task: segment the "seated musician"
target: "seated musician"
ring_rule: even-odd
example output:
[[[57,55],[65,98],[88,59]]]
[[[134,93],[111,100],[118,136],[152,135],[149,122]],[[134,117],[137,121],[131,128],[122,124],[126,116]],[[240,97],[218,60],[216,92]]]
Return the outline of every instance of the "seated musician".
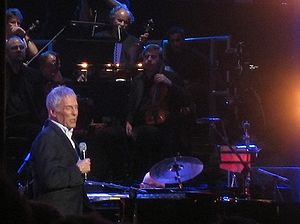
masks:
[[[128,33],[128,29],[130,25],[134,22],[134,17],[132,13],[128,9],[126,6],[121,4],[113,8],[110,13],[110,18],[111,28],[107,30],[104,30],[95,34],[95,38],[110,40],[115,41],[115,45],[112,53],[113,57],[113,64],[121,64],[122,67],[129,68],[134,67],[137,62],[139,54],[142,50],[142,47],[149,35],[149,33],[146,33],[140,36],[139,39],[132,35]]]
[[[175,147],[178,147],[177,127],[176,118],[177,112],[180,105],[182,94],[182,82],[173,72],[165,71],[162,58],[162,50],[160,46],[155,44],[151,44],[146,46],[142,54],[144,70],[135,76],[131,86],[131,90],[129,95],[128,110],[128,114],[126,120],[126,134],[133,139],[132,164],[136,165],[132,169],[138,179],[142,178],[145,170],[150,170],[151,166],[166,156],[174,155],[178,149]]]
[[[11,37],[14,36],[18,36],[22,38],[26,46],[26,55],[28,58],[32,58],[34,56],[38,53],[38,50],[36,46],[29,36],[27,32],[21,27],[21,24],[23,20],[23,16],[20,10],[16,8],[8,8],[6,11],[6,40]]]

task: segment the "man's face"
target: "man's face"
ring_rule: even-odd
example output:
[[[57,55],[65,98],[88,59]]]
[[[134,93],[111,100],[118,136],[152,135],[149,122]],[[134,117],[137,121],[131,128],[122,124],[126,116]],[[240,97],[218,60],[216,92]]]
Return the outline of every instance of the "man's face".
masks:
[[[12,34],[12,32],[13,28],[18,27],[20,27],[21,23],[19,19],[17,18],[19,17],[12,17],[8,19],[6,28],[6,32],[7,36],[13,35]]]
[[[63,125],[69,129],[75,128],[76,126],[78,114],[78,105],[76,96],[67,96],[62,99],[58,108],[50,111],[51,117],[54,120]]]
[[[159,50],[153,49],[145,53],[143,57],[143,63],[145,70],[149,71],[158,72],[161,64],[161,60],[159,52]]]
[[[17,37],[12,37],[14,38],[10,38],[6,43],[6,54],[8,59],[12,62],[16,63],[20,63],[24,61],[25,59],[26,54],[26,50],[25,43],[21,39]]]
[[[113,21],[113,26],[116,27],[120,26],[123,29],[127,29],[130,23],[130,15],[128,11],[123,9],[119,9],[121,10],[118,10],[115,14]]]
[[[45,63],[42,67],[41,69],[45,78],[49,80],[51,80],[53,79],[55,74],[57,73],[60,68],[60,62],[55,55],[49,54],[46,59]]]
[[[183,39],[182,34],[178,33],[174,33],[169,36],[169,42],[172,49],[172,50],[176,51],[180,51],[184,45],[185,44],[184,41],[184,37]]]

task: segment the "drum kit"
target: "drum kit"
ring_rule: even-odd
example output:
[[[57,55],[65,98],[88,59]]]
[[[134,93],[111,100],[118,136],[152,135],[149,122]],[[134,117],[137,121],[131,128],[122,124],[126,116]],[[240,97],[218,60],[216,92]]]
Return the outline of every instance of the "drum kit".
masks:
[[[250,199],[251,169],[254,159],[258,154],[260,150],[255,144],[250,143],[250,136],[248,130],[250,124],[247,121],[247,125],[244,130],[243,140],[246,143],[233,146],[229,144],[226,135],[218,131],[216,127],[217,123],[222,121],[221,118],[213,117],[208,118],[200,118],[196,120],[198,124],[209,123],[223,141],[223,145],[218,147],[220,158],[219,168],[228,172],[227,179],[227,188],[232,190],[236,196],[241,198]],[[199,175],[203,171],[204,167],[203,162],[197,158],[189,156],[182,156],[181,155],[167,158],[155,164],[150,170],[149,174],[152,179],[159,183],[166,184],[177,184],[179,189],[183,189],[183,183],[191,180]],[[241,179],[238,183],[237,176]]]
[[[174,156],[176,157],[167,158],[159,162],[152,167],[150,171],[150,177],[151,177],[158,182],[168,184],[178,184],[179,188],[182,189],[183,187],[183,182],[187,181],[192,179],[201,173],[203,169],[203,163],[197,158],[186,156]]]

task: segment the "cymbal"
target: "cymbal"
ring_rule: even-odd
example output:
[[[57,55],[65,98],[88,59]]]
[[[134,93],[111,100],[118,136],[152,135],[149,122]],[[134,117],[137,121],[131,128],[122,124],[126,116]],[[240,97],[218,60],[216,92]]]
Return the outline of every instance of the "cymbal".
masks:
[[[177,156],[175,157],[167,158],[159,162],[152,167],[150,171],[150,176],[157,181],[161,183],[171,184],[183,182],[187,181],[195,177],[202,172],[203,168],[203,163],[198,159],[193,157],[185,156]]]

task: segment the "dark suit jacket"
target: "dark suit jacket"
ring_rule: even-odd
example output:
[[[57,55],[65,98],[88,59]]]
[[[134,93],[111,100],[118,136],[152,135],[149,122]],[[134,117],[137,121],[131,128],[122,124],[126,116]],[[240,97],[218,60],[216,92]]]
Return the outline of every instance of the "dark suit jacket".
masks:
[[[79,169],[76,165],[79,157],[68,138],[59,127],[52,122],[48,120],[47,121],[43,129],[33,142],[31,150],[31,158],[30,160],[32,169],[33,181],[33,189],[34,199],[48,203],[57,208],[63,215],[72,214],[81,214],[82,210],[84,194],[83,187],[83,179]]]

